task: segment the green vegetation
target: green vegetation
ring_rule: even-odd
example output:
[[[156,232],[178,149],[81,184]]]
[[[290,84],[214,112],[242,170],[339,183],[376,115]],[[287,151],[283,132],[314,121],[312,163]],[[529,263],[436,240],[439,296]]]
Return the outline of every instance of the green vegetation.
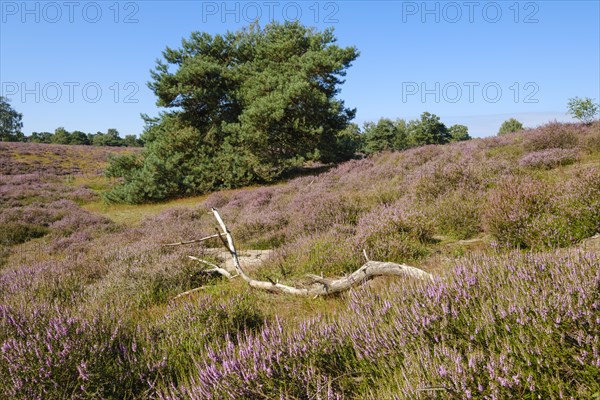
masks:
[[[567,106],[569,114],[573,117],[587,124],[589,124],[594,121],[598,112],[600,105],[594,102],[594,100],[590,98],[582,98],[576,97],[570,99]]]
[[[137,160],[136,149],[0,143],[0,162],[9,167],[0,183],[0,227],[11,234],[10,245],[0,247],[0,397],[10,399],[51,398],[207,399],[214,398],[284,398],[415,399],[428,387],[441,387],[439,398],[591,398],[600,391],[598,310],[600,205],[600,144],[595,140],[600,124],[551,124],[511,135],[378,153],[335,166],[316,175],[298,177],[275,185],[214,192],[208,195],[145,205],[102,204],[98,198],[107,181],[100,175],[110,153],[132,152],[131,161]],[[204,266],[186,257],[191,254],[222,266],[225,261],[220,240],[166,248],[163,244],[213,234],[215,223],[209,208],[218,207],[233,235],[242,257],[257,247],[273,250],[261,264],[241,258],[251,277],[307,286],[306,273],[340,277],[364,264],[363,248],[371,259],[405,262],[434,273],[433,283],[399,278],[381,278],[334,297],[316,299],[287,297],[254,290],[239,278],[228,280],[205,271]],[[357,127],[351,125],[345,134],[355,136]],[[177,294],[201,287],[177,299]]]
[[[108,129],[106,133],[98,132],[94,134],[78,131],[68,132],[64,127],[58,127],[54,133],[46,132],[33,132],[29,137],[24,137],[23,141],[37,143],[77,145],[86,145],[103,146],[118,147],[122,146],[133,147],[139,147],[143,146],[143,141],[134,135],[127,135],[123,138],[121,138],[118,131],[113,128]]]
[[[272,23],[261,29],[256,24],[240,31],[214,36],[197,32],[183,42],[181,49],[166,49],[152,74],[150,86],[158,98],[158,105],[178,110],[162,114],[159,119],[147,119],[147,127],[143,135],[146,146],[140,161],[115,162],[108,174],[123,177],[124,183],[113,190],[106,198],[112,201],[135,203],[201,193],[259,182],[271,182],[307,161],[330,162],[340,161],[349,156],[347,135],[339,136],[354,115],[354,110],[345,108],[343,101],[336,98],[346,70],[359,54],[354,47],[342,48],[336,45],[332,29],[319,32],[296,23]]]
[[[22,114],[19,113],[11,107],[8,101],[5,97],[0,96],[0,141],[22,141],[24,137],[23,133],[21,131],[22,125]]]
[[[115,129],[93,135],[59,128],[53,133],[34,133],[28,140],[48,144],[22,143],[21,116],[0,97],[0,167],[0,399],[389,399],[600,399],[600,139],[600,121],[594,121],[595,105],[577,98],[568,103],[573,115],[586,123],[552,123],[526,130],[514,118],[503,123],[498,136],[471,140],[466,125],[446,126],[437,115],[425,112],[415,121],[383,119],[359,127],[351,122],[355,112],[337,98],[343,77],[358,53],[354,47],[338,47],[332,30],[318,31],[296,23],[272,24],[213,36],[196,32],[177,49],[167,48],[152,74],[151,88],[166,111],[157,118],[145,116],[144,149],[120,148],[141,143],[132,135],[122,140]],[[392,276],[374,279],[343,293],[320,298],[295,298],[256,290],[239,277],[227,279],[206,267],[212,263],[222,266],[232,258],[220,239],[192,240],[214,234],[216,225],[210,208],[218,208],[234,238],[244,268],[252,278],[304,287],[323,284],[356,270],[368,259],[409,264],[433,274],[431,281]]]
[[[12,222],[13,223],[6,223],[0,224],[0,245],[6,246],[24,243],[31,239],[41,237],[48,233],[48,229],[42,226],[37,226],[37,225]]]
[[[511,119],[504,121],[500,128],[498,132],[498,135],[502,135],[519,131],[523,129],[523,124],[517,120],[513,118],[509,118]]]

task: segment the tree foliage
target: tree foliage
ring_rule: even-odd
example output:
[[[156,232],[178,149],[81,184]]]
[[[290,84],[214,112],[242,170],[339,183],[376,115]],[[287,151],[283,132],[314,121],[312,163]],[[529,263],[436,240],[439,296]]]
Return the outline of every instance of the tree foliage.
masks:
[[[8,101],[5,97],[0,96],[0,141],[22,141],[24,137],[23,133],[21,131],[22,125],[22,114],[19,113],[11,107]]]
[[[420,120],[411,121],[408,126],[408,132],[409,144],[412,146],[416,146],[432,144],[444,144],[450,141],[451,137],[447,127],[440,121],[440,117],[434,114],[427,112],[421,114]]]
[[[369,122],[365,123],[363,129],[364,141],[363,150],[365,154],[369,154],[389,150],[402,150],[408,147],[407,138],[407,126],[406,121],[400,119],[393,121],[387,118],[381,118],[377,123]]]
[[[468,127],[464,125],[457,124],[452,126],[448,130],[451,138],[450,139],[451,142],[455,142],[468,140],[472,139],[468,133]]]
[[[448,129],[440,120],[437,115],[428,112],[424,112],[419,119],[408,122],[404,120],[400,119],[393,121],[387,118],[381,118],[377,123],[369,122],[364,124],[362,132],[361,149],[364,154],[371,154],[383,151],[398,151],[413,147],[431,144],[443,144],[451,142],[471,139],[468,133],[468,128],[463,125],[454,125]]]
[[[118,146],[139,147],[143,146],[143,140],[138,138],[134,135],[127,135],[123,138],[121,138],[118,131],[113,128],[108,129],[106,133],[100,132],[94,134],[76,130],[72,132],[67,131],[64,127],[58,127],[54,133],[48,132],[34,132],[29,136],[25,137],[23,140],[35,143],[47,143],[71,145],[84,145],[105,146],[120,147]]]
[[[589,124],[594,121],[595,118],[598,113],[600,106],[594,102],[592,98],[582,98],[577,97],[569,99],[567,107],[568,109],[568,113],[573,117],[587,124]]]
[[[510,133],[519,131],[523,129],[523,124],[517,120],[513,118],[509,118],[511,119],[504,121],[500,128],[499,127],[498,135],[502,135]]]
[[[337,162],[348,158],[354,145],[352,133],[346,130],[355,113],[336,97],[345,72],[359,54],[354,47],[339,47],[331,29],[320,32],[296,23],[272,23],[262,29],[256,24],[236,32],[213,36],[195,31],[178,49],[167,48],[163,53],[163,60],[158,60],[149,85],[158,98],[157,104],[170,110],[155,119],[146,118],[147,126],[143,138],[147,143],[142,162],[134,171],[123,176],[124,183],[107,196],[114,201],[137,202],[243,185],[255,182],[271,182],[288,170],[301,165],[306,161]]]

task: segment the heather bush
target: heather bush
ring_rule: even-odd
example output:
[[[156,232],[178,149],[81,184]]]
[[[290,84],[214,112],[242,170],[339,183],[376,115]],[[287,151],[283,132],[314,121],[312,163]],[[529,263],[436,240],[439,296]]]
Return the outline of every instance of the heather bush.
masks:
[[[391,205],[383,205],[376,207],[361,217],[356,228],[356,234],[353,240],[356,252],[365,249],[371,259],[398,262],[405,262],[418,259],[428,254],[427,242],[431,241],[433,232],[433,225],[425,213],[414,206],[406,197]]]
[[[336,193],[332,188],[326,189],[317,187],[313,190],[298,194],[290,203],[290,208],[294,211],[291,219],[290,217],[291,230],[297,232],[317,232],[325,230],[334,225],[355,225],[361,213],[364,209],[360,198],[356,194],[350,193]]]
[[[344,227],[334,227],[328,231],[309,234],[291,240],[280,248],[265,264],[257,273],[257,278],[268,279],[274,279],[296,277],[302,277],[306,274],[322,274],[326,276],[340,276],[346,273],[351,272],[358,268],[364,260],[362,260],[361,251],[353,247],[350,242],[350,232],[345,231]]]
[[[5,245],[1,244],[0,245],[0,268],[4,266],[6,264],[7,260],[11,253],[11,251],[9,247]]]
[[[523,145],[526,151],[537,151],[549,149],[554,149],[558,148],[563,149],[572,149],[578,146],[578,139],[575,128],[572,125],[553,122],[528,131],[525,131],[523,139]]]
[[[351,339],[339,334],[334,325],[326,325],[321,317],[301,323],[294,331],[284,329],[281,320],[277,319],[273,324],[268,325],[255,335],[241,334],[234,340],[240,343],[237,347],[231,339],[221,349],[209,351],[205,360],[197,364],[198,374],[194,373],[191,383],[177,386],[171,386],[158,395],[160,399],[261,398],[344,398],[343,393],[352,394],[359,386],[358,375],[353,373],[360,361],[356,351],[352,348]]]
[[[86,256],[85,252],[72,252],[54,257],[49,254],[49,247],[40,244],[34,252],[45,252],[33,261],[25,261],[21,263],[12,263],[0,271],[0,298],[8,304],[18,304],[24,302],[31,304],[54,304],[69,305],[79,300],[87,285],[97,279],[99,274],[103,273],[106,266],[96,261],[92,262]],[[54,246],[51,241],[50,248]]]
[[[444,195],[448,192],[453,191],[459,188],[470,189],[468,188],[477,189],[481,184],[481,179],[475,171],[475,166],[472,160],[458,159],[450,152],[427,163],[414,171],[411,176],[411,190],[419,201],[428,202],[433,201],[439,197]]]
[[[72,315],[62,310],[45,307],[28,310],[0,305],[0,345],[2,360],[0,364],[0,392],[4,398],[29,400],[34,399],[59,399],[128,398],[145,395],[160,365],[147,365],[143,348],[136,343],[135,330],[110,317],[96,317],[90,320]]]
[[[548,186],[542,182],[529,177],[512,175],[506,177],[494,188],[489,191],[483,215],[483,223],[487,231],[493,235],[503,244],[515,247],[530,247],[531,243],[530,223],[544,213],[550,205],[550,195]]]
[[[268,249],[276,247],[282,244],[285,238],[285,228],[288,223],[289,215],[282,211],[282,206],[278,201],[280,197],[280,191],[275,186],[242,190],[233,195],[223,210],[226,216],[233,221],[231,228],[237,240],[254,249]]]
[[[202,273],[205,266],[195,261],[188,259],[187,255],[193,254],[216,262],[207,255],[203,255],[202,250],[193,250],[188,247],[163,248],[160,243],[154,243],[146,238],[139,238],[128,243],[123,243],[113,248],[95,252],[98,264],[102,266],[94,281],[89,283],[85,289],[85,299],[92,304],[107,305],[117,301],[124,309],[133,310],[145,309],[159,305],[163,305],[170,299],[180,293],[193,288],[209,284],[221,279],[219,275],[214,275]],[[96,246],[102,246],[102,241],[97,241]],[[138,234],[144,230],[139,228]]]
[[[574,149],[550,148],[552,149],[547,149],[528,153],[519,159],[519,165],[523,167],[546,169],[551,169],[563,165],[569,165],[579,160],[579,150]]]
[[[580,143],[580,147],[586,150],[588,153],[592,153],[600,151],[600,121],[597,121],[589,125],[580,125],[577,127],[578,135]]]
[[[433,205],[428,208],[427,213],[431,216],[438,231],[443,234],[458,239],[467,239],[472,237],[482,231],[481,220],[481,212],[482,204],[485,199],[483,192],[477,192],[462,188],[445,194],[437,199]]]
[[[597,233],[600,233],[600,170],[592,167],[589,167],[577,172],[574,177],[567,182],[565,189],[558,198],[558,214],[563,216],[567,220],[566,223],[573,241],[577,241],[592,236]]]
[[[328,318],[317,318],[294,327],[284,327],[278,319],[255,334],[246,334],[209,353],[187,384],[165,388],[160,399],[254,398],[388,398],[409,399],[418,398],[421,390],[432,387],[443,388],[449,398],[591,398],[600,391],[600,356],[597,288],[600,283],[597,254],[572,251],[567,253],[525,254],[517,252],[495,257],[480,255],[461,260],[443,277],[431,283],[398,282],[376,294],[366,287],[350,292],[347,309]]]
[[[165,360],[165,368],[163,372],[170,383],[187,382],[189,371],[193,369],[197,361],[205,357],[208,347],[217,350],[226,344],[228,340],[236,340],[239,333],[250,333],[258,330],[264,325],[264,318],[252,297],[246,292],[227,299],[212,295],[201,295],[191,301],[171,304],[162,318],[151,326],[147,333],[148,337],[153,343],[153,351],[156,360]]]
[[[583,170],[567,181],[566,191],[562,185],[546,183],[530,177],[508,176],[489,192],[483,215],[483,222],[487,232],[491,233],[503,244],[515,247],[531,248],[567,246],[597,233],[599,229],[600,202],[599,197],[600,177],[597,169],[592,168]]]

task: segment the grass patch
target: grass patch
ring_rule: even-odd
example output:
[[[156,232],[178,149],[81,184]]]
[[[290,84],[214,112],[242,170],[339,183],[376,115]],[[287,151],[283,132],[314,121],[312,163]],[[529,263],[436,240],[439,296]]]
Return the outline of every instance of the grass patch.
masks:
[[[112,220],[113,222],[130,226],[138,224],[146,218],[157,215],[171,208],[184,206],[191,207],[196,206],[205,200],[207,195],[198,196],[178,199],[160,203],[154,203],[139,205],[115,204],[108,204],[102,201],[97,201],[83,205],[82,208],[88,211],[100,214]]]

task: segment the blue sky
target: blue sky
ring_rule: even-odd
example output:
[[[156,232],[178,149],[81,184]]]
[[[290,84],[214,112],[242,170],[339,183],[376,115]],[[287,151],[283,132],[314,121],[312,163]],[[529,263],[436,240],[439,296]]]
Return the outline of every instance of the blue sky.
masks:
[[[272,20],[296,20],[321,29],[332,26],[341,46],[357,46],[361,54],[348,71],[340,96],[348,106],[357,108],[357,123],[376,120],[381,117],[415,119],[425,110],[436,114],[448,125],[459,123],[467,125],[473,136],[494,136],[503,120],[514,116],[528,126],[535,126],[551,120],[569,121],[566,111],[567,100],[574,96],[600,98],[600,1],[320,1],[256,1],[234,2],[212,1],[2,1],[0,5],[0,94],[10,98],[12,107],[23,114],[24,132],[53,131],[56,127],[93,132],[116,128],[123,135],[141,133],[143,124],[139,113],[158,114],[154,95],[146,86],[152,68],[166,46],[176,47],[195,30],[214,34],[239,29],[260,15],[261,26]]]

